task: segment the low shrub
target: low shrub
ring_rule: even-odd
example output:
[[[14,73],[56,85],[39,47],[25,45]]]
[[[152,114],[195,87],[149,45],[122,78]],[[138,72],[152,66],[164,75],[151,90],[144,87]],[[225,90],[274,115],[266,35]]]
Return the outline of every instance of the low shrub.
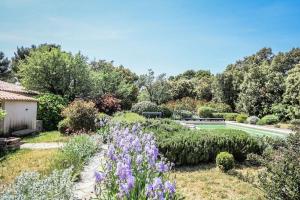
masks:
[[[95,129],[95,122],[97,111],[93,102],[88,102],[80,100],[77,100],[68,105],[63,111],[62,114],[65,117],[64,122],[60,123],[59,128],[61,130],[65,129],[61,127],[63,127],[67,126],[69,130],[67,131],[72,133],[84,130],[87,131],[94,131]]]
[[[211,162],[215,160],[216,156],[219,152],[226,151],[232,154],[237,161],[245,161],[247,154],[252,153],[260,154],[263,152],[264,146],[258,138],[251,136],[245,132],[239,130],[227,129],[218,129],[210,130],[212,129],[200,130],[181,129],[178,131],[165,131],[161,129],[153,129],[154,134],[155,133],[160,151],[166,158],[177,165],[195,165],[195,164]]]
[[[173,118],[176,119],[180,120],[186,118],[191,118],[193,115],[193,113],[187,110],[175,110],[173,113]]]
[[[198,110],[198,115],[201,117],[205,118],[209,118],[213,117],[213,113],[216,111],[212,108],[210,107],[199,107]]]
[[[234,156],[231,154],[227,152],[221,152],[217,155],[216,160],[216,164],[218,168],[225,172],[234,168]]]
[[[257,116],[252,116],[248,117],[246,121],[248,122],[246,123],[252,124],[256,125],[255,124],[260,120]]]
[[[67,104],[67,101],[62,97],[58,95],[50,94],[44,94],[38,97],[38,99],[39,103],[37,116],[38,118],[39,119],[43,121],[43,128],[46,130],[53,130],[57,129],[58,122],[59,123],[63,118],[61,115],[61,113],[64,108]]]
[[[4,119],[5,115],[6,117],[6,112],[2,109],[0,107],[0,120]]]
[[[279,118],[275,115],[266,115],[257,122],[258,125],[270,125],[275,124],[279,122]]]
[[[157,112],[159,111],[158,107],[155,103],[148,101],[144,101],[137,103],[132,106],[131,111],[140,115],[142,115],[143,112]]]
[[[227,121],[236,121],[236,117],[238,116],[238,113],[213,113],[213,117],[218,118],[223,118]]]
[[[247,115],[242,113],[243,114],[238,114],[236,118],[236,121],[239,123],[243,123],[247,120],[248,116]]]
[[[275,115],[280,119],[278,120],[282,120],[285,121],[289,119],[288,106],[289,105],[278,103],[280,104],[273,104],[271,109],[271,113]]]
[[[85,163],[96,151],[98,147],[100,141],[98,140],[97,136],[91,137],[93,136],[83,135],[77,135],[79,136],[75,136],[68,141],[60,151],[59,149],[58,155],[54,158],[52,163],[51,164],[51,168],[54,169],[60,169],[58,170],[65,169],[71,167],[73,167],[73,171],[72,173],[75,177],[78,176]]]
[[[167,119],[147,119],[145,123],[143,125],[145,130],[150,132],[150,131],[158,133],[165,132],[174,132],[185,131],[189,129],[181,125],[173,120]]]
[[[128,125],[132,125],[138,123],[144,123],[146,120],[146,118],[136,113],[128,112],[117,112],[113,117],[111,120],[111,122],[115,124]]]
[[[169,108],[164,105],[162,105],[158,106],[159,113],[160,112],[162,112],[162,118],[171,118],[173,114],[173,113]]]
[[[65,170],[61,171],[54,170],[48,177],[42,177],[39,173],[35,172],[25,172],[16,178],[14,183],[1,194],[0,195],[0,200],[14,200],[18,199],[27,200],[33,199],[31,200],[68,200],[73,199],[73,189],[72,172],[72,168],[70,168]]]

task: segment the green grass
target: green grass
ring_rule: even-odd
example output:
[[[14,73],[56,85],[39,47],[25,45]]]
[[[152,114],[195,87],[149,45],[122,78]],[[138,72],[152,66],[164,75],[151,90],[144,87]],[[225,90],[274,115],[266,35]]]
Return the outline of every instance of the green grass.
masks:
[[[233,175],[229,175],[229,173],[224,173],[217,169],[214,164],[209,164],[205,165],[201,165],[192,167],[185,167],[177,168],[171,175],[172,178],[176,180],[177,190],[188,200],[195,200],[199,199],[204,200],[214,200],[218,199],[237,200],[261,200],[265,199],[262,191],[261,190]],[[247,174],[255,177],[260,169],[256,168],[252,168],[241,166],[234,172],[245,175]]]
[[[4,187],[13,182],[14,178],[18,176],[24,171],[36,171],[44,175],[50,174],[51,159],[57,155],[58,150],[32,150],[24,149],[22,150],[18,150],[10,153],[1,159],[0,164],[0,191],[4,190]]]
[[[66,136],[57,131],[51,131],[47,132],[43,132],[37,135],[33,136],[28,136],[23,138],[22,141],[23,142],[30,143],[34,143],[51,142],[65,142],[69,140],[70,136]]]
[[[142,123],[146,121],[146,118],[138,114],[130,112],[124,112],[126,113],[120,112],[118,113],[116,113],[112,119],[113,122],[129,124],[140,123]]]
[[[223,129],[230,129],[241,130],[246,132],[251,135],[256,136],[263,136],[280,137],[286,137],[283,134],[270,131],[261,130],[252,128],[243,127],[231,125],[199,125],[198,124],[197,129],[204,130],[214,129],[218,130]]]

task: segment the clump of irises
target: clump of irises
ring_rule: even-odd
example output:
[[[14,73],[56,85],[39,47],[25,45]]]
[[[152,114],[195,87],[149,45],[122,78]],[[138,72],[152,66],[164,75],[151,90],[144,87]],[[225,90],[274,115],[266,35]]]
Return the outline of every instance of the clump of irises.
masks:
[[[96,192],[98,199],[175,199],[176,195],[175,183],[169,180],[168,173],[171,169],[172,165],[159,155],[158,149],[155,143],[155,137],[151,134],[143,133],[139,125],[135,125],[131,128],[121,128],[117,126],[112,128],[108,148],[105,154],[105,163],[99,170],[95,172],[96,188]]]

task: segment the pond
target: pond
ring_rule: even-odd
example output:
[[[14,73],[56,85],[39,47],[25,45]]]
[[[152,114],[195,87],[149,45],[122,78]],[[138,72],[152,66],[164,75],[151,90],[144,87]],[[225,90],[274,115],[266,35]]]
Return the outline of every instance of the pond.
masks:
[[[235,129],[244,131],[252,135],[259,136],[264,136],[279,137],[283,138],[287,136],[289,134],[280,131],[276,131],[271,129],[269,130],[263,130],[258,128],[246,127],[238,125],[232,124],[228,124],[220,125],[216,124],[212,124],[210,125],[197,125],[196,128],[199,129]]]

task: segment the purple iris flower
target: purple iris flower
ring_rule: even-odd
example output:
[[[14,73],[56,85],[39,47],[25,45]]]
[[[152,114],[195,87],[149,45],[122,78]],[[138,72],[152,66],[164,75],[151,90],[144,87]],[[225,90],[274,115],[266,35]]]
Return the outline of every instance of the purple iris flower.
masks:
[[[173,184],[169,181],[166,181],[164,185],[166,190],[171,194],[174,194],[176,191],[175,184]]]
[[[106,175],[105,173],[101,172],[95,171],[95,175],[94,173],[95,177],[96,183],[100,183],[101,182],[105,179]]]
[[[163,173],[169,171],[169,169],[168,165],[161,161],[157,163],[156,164],[156,170],[161,173]]]

